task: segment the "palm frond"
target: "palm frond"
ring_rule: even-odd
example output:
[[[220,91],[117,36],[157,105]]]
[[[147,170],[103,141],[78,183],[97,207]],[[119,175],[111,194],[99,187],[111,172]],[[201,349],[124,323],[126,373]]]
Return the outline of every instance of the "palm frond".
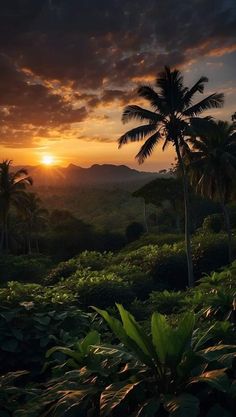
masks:
[[[163,120],[162,116],[154,112],[148,110],[136,105],[128,105],[124,110],[122,117],[122,122],[125,123],[129,122],[131,120],[148,121],[151,123],[158,123]]]
[[[136,160],[137,159],[139,164],[142,164],[146,158],[152,154],[154,148],[157,144],[161,138],[160,132],[159,131],[155,133],[147,139],[140,149],[140,150],[136,156]]]
[[[139,96],[148,100],[151,105],[155,110],[159,110],[162,114],[164,111],[164,105],[163,100],[153,88],[149,86],[145,85],[138,87],[138,94]]]
[[[189,117],[200,115],[203,111],[208,110],[214,108],[219,108],[223,106],[224,102],[224,94],[218,93],[214,93],[184,111],[183,114],[186,116],[191,116]]]
[[[187,106],[192,103],[191,102],[191,101],[194,95],[198,92],[202,94],[204,91],[205,84],[204,86],[204,84],[208,82],[208,78],[204,76],[202,76],[186,93],[184,97],[184,101],[186,106]]]
[[[134,142],[142,140],[144,137],[156,131],[157,127],[155,124],[149,124],[147,125],[143,125],[136,128],[130,130],[123,135],[118,139],[118,145],[119,149],[122,145],[129,143],[127,142]]]

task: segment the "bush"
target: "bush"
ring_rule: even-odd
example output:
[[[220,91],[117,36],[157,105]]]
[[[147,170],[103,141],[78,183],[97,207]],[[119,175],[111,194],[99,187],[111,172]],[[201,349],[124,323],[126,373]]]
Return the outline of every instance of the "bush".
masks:
[[[185,301],[185,296],[182,292],[178,291],[179,292],[169,291],[166,290],[162,292],[152,292],[148,301],[150,308],[152,312],[157,311],[160,313],[165,314],[174,314],[181,311],[183,309]]]
[[[41,282],[44,277],[51,266],[51,262],[49,258],[44,256],[38,255],[30,256],[32,255],[20,255],[16,256],[10,255],[0,256],[0,282],[14,281],[25,282]]]
[[[193,242],[193,261],[195,277],[198,279],[204,274],[208,274],[228,264],[228,245],[227,236],[219,234],[217,238],[213,235],[207,235],[203,235],[195,238]],[[235,254],[236,250],[235,239],[233,241],[233,253]]]
[[[67,278],[71,276],[76,270],[78,267],[78,263],[77,259],[73,258],[68,261],[62,262],[61,262],[54,268],[53,268],[45,278],[44,280],[45,284],[51,285],[55,284],[63,278]]]
[[[31,370],[34,374],[39,372],[43,364],[46,351],[52,346],[58,343],[68,343],[81,335],[85,334],[90,326],[89,316],[75,308],[64,308],[59,306],[56,308],[49,305],[42,308],[36,306],[31,303],[23,303],[15,308],[1,307],[0,312],[0,372],[6,372],[21,369]]]
[[[98,306],[103,308],[113,306],[117,302],[123,301],[123,303],[127,304],[135,298],[135,295],[126,283],[115,274],[111,273],[104,273],[104,271],[93,271],[86,270],[82,271],[78,271],[70,278],[64,281],[62,285],[65,291],[69,289],[72,293],[77,294],[78,303],[84,308],[88,308],[92,305]]]
[[[112,262],[113,254],[110,252],[102,252],[104,253],[93,251],[84,251],[79,255],[77,259],[78,265],[79,265],[84,268],[88,268],[93,271],[98,271],[102,270]]]
[[[223,229],[224,223],[222,214],[218,213],[216,213],[208,216],[204,219],[202,227],[204,231],[214,233],[218,233]]]
[[[159,250],[155,263],[151,271],[151,274],[154,280],[160,289],[172,289],[176,290],[185,288],[187,285],[187,265],[185,251],[181,248],[174,247],[170,246],[165,246]]]
[[[184,241],[184,236],[181,234],[172,234],[168,233],[164,234],[157,233],[155,234],[145,233],[144,235],[140,237],[140,239],[126,246],[125,251],[131,251],[136,250],[144,246],[151,245],[153,245],[162,246],[166,244],[171,245],[180,242]]]

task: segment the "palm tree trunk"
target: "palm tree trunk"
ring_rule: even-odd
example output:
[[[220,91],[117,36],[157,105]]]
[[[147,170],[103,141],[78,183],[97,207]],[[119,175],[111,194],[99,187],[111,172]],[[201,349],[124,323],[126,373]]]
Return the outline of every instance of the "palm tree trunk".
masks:
[[[184,165],[179,147],[178,141],[176,139],[175,143],[176,151],[180,168],[181,169],[183,185],[184,198],[185,216],[185,242],[186,252],[188,271],[188,283],[189,287],[193,287],[194,285],[193,265],[192,258],[191,240],[190,229],[189,202],[188,181],[187,176],[186,169]]]

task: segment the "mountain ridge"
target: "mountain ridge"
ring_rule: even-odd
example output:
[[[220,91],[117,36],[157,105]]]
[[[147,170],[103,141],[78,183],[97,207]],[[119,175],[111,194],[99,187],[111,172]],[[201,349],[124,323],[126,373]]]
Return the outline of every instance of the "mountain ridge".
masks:
[[[43,185],[48,186],[52,185],[67,186],[79,186],[89,184],[98,185],[105,184],[116,184],[135,181],[148,181],[162,175],[156,172],[139,171],[125,165],[105,164],[94,164],[87,168],[84,168],[74,164],[69,164],[67,167],[38,165],[34,166],[29,165],[21,166],[14,166],[13,169],[15,170],[23,168],[27,170],[29,174],[33,177],[34,185],[39,186]]]

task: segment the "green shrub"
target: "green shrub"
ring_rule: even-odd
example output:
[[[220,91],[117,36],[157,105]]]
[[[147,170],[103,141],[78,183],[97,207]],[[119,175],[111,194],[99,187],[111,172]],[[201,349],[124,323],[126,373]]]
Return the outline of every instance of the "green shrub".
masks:
[[[64,262],[60,262],[56,267],[51,270],[44,280],[45,284],[50,285],[56,284],[58,282],[63,278],[67,278],[71,276],[76,270],[78,267],[78,260],[75,258],[73,258],[69,260]]]
[[[166,244],[171,245],[180,242],[184,241],[184,236],[181,234],[173,234],[167,233],[163,234],[157,233],[155,234],[145,233],[140,239],[136,241],[131,243],[125,247],[123,251],[127,252],[131,251],[136,250],[144,246],[153,245],[162,246]]]
[[[14,308],[1,307],[0,312],[0,373],[22,369],[31,370],[34,374],[40,371],[44,361],[45,354],[48,348],[60,342],[60,344],[67,343],[86,333],[90,326],[90,320],[89,316],[74,307],[67,307],[66,309],[60,306],[52,308],[51,305],[44,305],[43,308],[37,307],[32,303],[26,302]]]
[[[166,245],[160,248],[156,258],[155,263],[151,271],[151,275],[160,289],[169,289],[176,290],[185,288],[187,285],[187,265],[185,251],[181,247],[169,246]]]
[[[88,268],[94,271],[94,270],[98,271],[102,270],[112,262],[113,254],[110,252],[102,252],[104,253],[93,251],[84,251],[79,255],[77,259],[80,266],[84,268]]]
[[[204,231],[214,233],[219,233],[222,229],[224,225],[224,222],[222,214],[218,213],[216,213],[208,216],[204,219],[202,227]]]
[[[129,253],[121,253],[116,257],[115,261],[116,263],[123,262],[129,265],[133,265],[134,266],[139,267],[139,269],[145,272],[149,272],[155,264],[156,259],[159,251],[158,247],[154,245],[147,245],[149,246],[144,246],[136,250],[128,252]]]
[[[104,271],[93,271],[78,271],[70,278],[61,283],[66,292],[69,289],[72,293],[77,294],[77,298],[80,305],[87,309],[90,305],[95,305],[103,307],[108,307],[113,305],[121,299],[124,304],[128,304],[131,300],[135,298],[135,295],[129,287],[130,286],[116,275],[112,273],[104,273]]]
[[[163,314],[174,314],[183,310],[185,303],[185,295],[183,292],[179,291],[175,292],[176,291],[170,291],[164,290],[166,291],[160,292],[155,291],[151,293],[148,302],[150,306],[151,311],[157,311]]]
[[[228,264],[228,245],[227,236],[219,234],[217,237],[213,235],[208,235],[204,234],[204,235],[197,237],[193,240],[193,258],[194,272],[196,279],[200,278],[204,274],[208,274]],[[234,238],[233,241],[233,253],[236,254],[236,243]]]
[[[27,282],[42,282],[44,277],[51,266],[51,262],[49,258],[44,256],[38,255],[20,255],[16,256],[10,255],[0,256],[0,282],[14,281]]]

